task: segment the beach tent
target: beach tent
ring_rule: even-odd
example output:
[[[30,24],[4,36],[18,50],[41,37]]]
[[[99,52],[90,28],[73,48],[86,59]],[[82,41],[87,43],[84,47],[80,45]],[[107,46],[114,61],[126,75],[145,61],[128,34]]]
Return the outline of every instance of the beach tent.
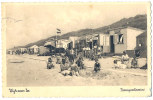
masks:
[[[42,46],[40,46],[39,49],[39,56],[46,56],[50,54],[50,52],[49,48]]]

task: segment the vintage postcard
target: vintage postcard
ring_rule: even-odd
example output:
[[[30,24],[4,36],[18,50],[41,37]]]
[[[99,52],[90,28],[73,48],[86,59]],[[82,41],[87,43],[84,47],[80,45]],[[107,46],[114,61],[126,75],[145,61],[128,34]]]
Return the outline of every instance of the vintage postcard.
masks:
[[[117,2],[79,3],[75,2],[67,3],[2,3],[2,45],[2,87],[3,97],[146,97],[151,96],[151,19],[150,2]]]

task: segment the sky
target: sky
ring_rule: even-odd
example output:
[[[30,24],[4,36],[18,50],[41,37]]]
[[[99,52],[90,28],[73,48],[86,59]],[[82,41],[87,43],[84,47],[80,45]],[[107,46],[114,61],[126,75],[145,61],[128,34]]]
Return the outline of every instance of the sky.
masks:
[[[11,48],[15,46],[20,46],[53,36],[54,35],[56,35],[57,28],[61,29],[62,34],[64,34],[68,32],[75,31],[82,29],[91,28],[96,28],[112,24],[113,23],[120,20],[120,19],[125,18],[133,17],[139,14],[147,14],[147,7],[146,3],[128,3],[130,4],[122,3],[93,3],[95,4],[89,3],[53,3],[47,3],[43,4],[39,3],[32,4],[24,3],[10,3],[5,5],[5,10],[2,11],[5,12],[5,16],[2,17],[2,21],[6,21],[6,49]]]

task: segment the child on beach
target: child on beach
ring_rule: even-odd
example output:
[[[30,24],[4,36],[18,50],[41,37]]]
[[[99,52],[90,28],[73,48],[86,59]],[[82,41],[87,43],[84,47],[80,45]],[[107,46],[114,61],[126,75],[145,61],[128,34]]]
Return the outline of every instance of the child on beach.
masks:
[[[131,64],[131,68],[137,68],[137,61],[136,57],[133,57]]]
[[[101,66],[99,62],[98,63],[98,59],[95,60],[94,70],[95,72],[99,72],[101,68]]]

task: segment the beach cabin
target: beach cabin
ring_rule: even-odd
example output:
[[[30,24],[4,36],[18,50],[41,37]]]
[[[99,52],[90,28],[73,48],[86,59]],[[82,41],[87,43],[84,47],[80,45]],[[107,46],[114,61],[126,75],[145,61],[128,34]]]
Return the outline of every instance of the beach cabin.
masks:
[[[110,41],[109,36],[108,34],[100,33],[98,34],[86,35],[86,36],[78,38],[77,43],[76,41],[76,46],[78,49],[79,50],[83,50],[81,49],[86,50],[96,50],[100,48],[102,51],[102,53],[109,53],[110,51],[110,43],[109,45]]]
[[[21,52],[21,54],[27,53],[27,48],[19,48]]]
[[[101,33],[103,34],[99,34],[98,37],[99,37],[98,40],[99,45],[102,49],[102,52],[105,53],[109,53],[110,51],[110,39],[109,34],[107,34]]]
[[[139,53],[139,56],[145,58],[147,58],[147,32],[145,32],[141,34],[136,37],[137,38],[136,40],[137,46],[136,44],[136,49]]]
[[[117,28],[109,30],[110,40],[110,52],[113,53],[120,54],[124,52],[122,51],[127,51],[128,54],[132,56],[134,53],[134,51],[136,47],[137,42],[136,44],[137,36],[138,36],[144,32],[145,31],[137,28],[129,27],[119,27],[121,28]]]
[[[30,50],[31,54],[38,54],[39,48],[37,45],[34,45],[30,47]]]
[[[57,48],[64,48],[66,50],[68,48],[68,44],[72,41],[65,39],[62,39],[58,40],[57,44]]]
[[[77,40],[80,38],[75,36],[70,36],[69,39],[69,41],[72,41],[68,43],[68,49],[72,49],[76,48],[76,44],[75,46]]]

